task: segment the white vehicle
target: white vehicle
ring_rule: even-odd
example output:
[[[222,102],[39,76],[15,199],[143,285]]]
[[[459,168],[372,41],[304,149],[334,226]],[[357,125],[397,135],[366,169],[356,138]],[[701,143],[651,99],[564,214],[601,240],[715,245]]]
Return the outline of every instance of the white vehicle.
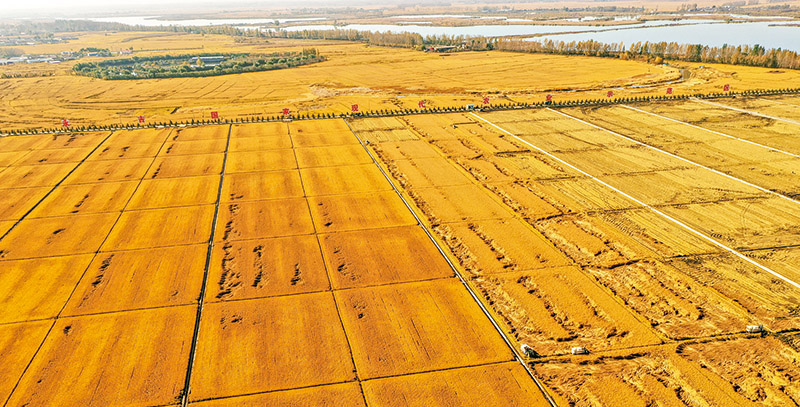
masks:
[[[590,352],[584,347],[572,347],[571,350],[571,354],[576,355],[582,355],[587,354]]]

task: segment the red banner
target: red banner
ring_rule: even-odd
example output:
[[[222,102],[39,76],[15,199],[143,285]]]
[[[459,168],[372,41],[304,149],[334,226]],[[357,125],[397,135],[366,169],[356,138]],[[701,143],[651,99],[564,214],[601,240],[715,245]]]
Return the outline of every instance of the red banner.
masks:
[[[211,114],[211,118],[214,119],[218,119],[219,117],[219,115],[217,111],[212,111]]]
[[[62,127],[70,127],[70,121],[67,119],[62,119]]]
[[[290,110],[289,108],[286,108],[282,109],[282,114],[286,116],[288,116],[290,114]]]
[[[139,115],[138,118],[138,123],[142,124],[145,123],[145,116],[141,115]]]
[[[427,106],[425,106],[425,101],[423,100],[419,101],[418,104],[419,108],[423,109]]]
[[[666,94],[670,95],[673,94],[673,88],[669,87],[668,89],[667,87]]]
[[[724,91],[727,92],[730,90],[730,86],[729,84],[725,84],[723,88]]]
[[[359,111],[359,107],[358,104],[355,104],[351,105],[351,108],[352,112],[357,112]]]
[[[488,105],[490,102],[488,97],[484,97],[483,100],[483,104]]]
[[[613,97],[614,94],[613,91],[609,90],[607,93],[607,97],[609,98]]]
[[[546,101],[548,102],[552,102],[553,96],[551,94],[547,94],[546,97]]]

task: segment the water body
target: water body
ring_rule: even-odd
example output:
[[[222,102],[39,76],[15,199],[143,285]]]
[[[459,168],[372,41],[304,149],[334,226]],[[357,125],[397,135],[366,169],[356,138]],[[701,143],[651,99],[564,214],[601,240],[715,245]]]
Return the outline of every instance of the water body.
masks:
[[[456,27],[435,26],[429,21],[416,21],[412,24],[353,24],[337,26],[329,25],[304,25],[281,28],[287,31],[345,29],[380,32],[409,32],[427,36],[479,36],[492,37],[537,35],[529,40],[546,40],[575,41],[594,40],[606,43],[661,42],[661,41],[715,46],[730,45],[753,45],[758,44],[767,48],[778,48],[800,52],[800,26],[790,26],[798,21],[754,21],[730,23],[719,20],[684,19],[660,20],[613,26],[576,26],[531,24],[509,25],[476,25]],[[91,20],[146,26],[206,26],[229,25],[254,25],[246,28],[255,29],[259,25],[270,25],[277,21],[282,24],[328,20],[324,18],[212,19],[169,20],[154,16],[126,17],[95,18]],[[392,18],[438,18],[442,17],[480,19],[474,16],[460,15],[411,15]],[[624,15],[618,19],[631,18]],[[736,15],[737,18],[750,17]]]
[[[361,31],[386,32],[404,32],[415,33],[425,36],[439,36],[443,35],[452,36],[483,36],[490,37],[562,33],[573,32],[583,32],[605,30],[614,30],[623,27],[653,27],[662,25],[683,24],[705,24],[720,23],[714,20],[699,20],[683,19],[685,20],[668,21],[664,20],[617,26],[593,26],[547,25],[538,24],[524,25],[479,25],[452,27],[440,26],[426,26],[415,24],[406,25],[386,24],[352,24],[335,26],[331,25],[306,25],[286,27],[285,31],[349,29]]]
[[[539,41],[548,39],[567,42],[576,41],[594,40],[605,43],[620,43],[629,44],[640,41],[657,42],[663,41],[690,44],[699,44],[711,46],[734,45],[753,45],[758,44],[767,48],[778,48],[800,52],[800,26],[788,26],[789,22],[744,22],[742,23],[729,23],[640,28],[587,33],[551,35],[529,39]]]

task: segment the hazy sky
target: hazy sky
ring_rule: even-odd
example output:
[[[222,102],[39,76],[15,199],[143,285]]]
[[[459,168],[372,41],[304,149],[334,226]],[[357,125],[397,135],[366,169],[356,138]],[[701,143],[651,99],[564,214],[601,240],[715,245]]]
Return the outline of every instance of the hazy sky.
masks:
[[[81,14],[114,11],[134,12],[140,15],[147,15],[166,11],[199,12],[214,10],[243,8],[248,9],[290,8],[307,6],[316,7],[331,5],[360,5],[371,4],[370,0],[211,0],[63,0],[0,0],[0,17],[38,16],[57,17],[61,14],[65,17],[74,17]],[[418,0],[415,3],[425,3]],[[385,3],[393,3],[391,0]]]

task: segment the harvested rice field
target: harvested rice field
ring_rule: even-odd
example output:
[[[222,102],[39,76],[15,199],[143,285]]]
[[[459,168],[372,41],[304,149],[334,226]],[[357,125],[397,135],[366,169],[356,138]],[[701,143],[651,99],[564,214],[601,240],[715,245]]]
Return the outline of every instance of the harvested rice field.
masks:
[[[523,109],[227,124],[1,137],[0,146],[0,400],[3,406],[534,406],[800,406],[800,149],[800,97],[772,96],[688,100],[585,107]],[[329,92],[340,85],[328,82],[297,103],[320,103],[309,110],[324,111],[345,101]],[[402,105],[384,90],[362,96],[375,109]],[[302,68],[314,77],[325,78],[336,60]],[[187,103],[173,112],[182,118],[207,109]],[[365,61],[392,51],[367,49],[360,54]],[[354,53],[355,47],[325,43],[326,49]],[[517,65],[539,57],[502,55]],[[418,91],[425,83],[406,81],[396,87]],[[633,76],[639,63],[618,61]],[[465,79],[452,93],[474,91]],[[672,68],[659,67],[655,75],[673,75]],[[232,115],[250,101],[226,107]],[[464,53],[440,63],[477,57]],[[297,89],[305,79],[293,78],[287,85]],[[224,76],[196,81],[226,83]],[[610,66],[602,66],[601,75],[614,75]],[[247,90],[265,96],[262,86]],[[230,88],[230,98],[246,90]]]
[[[800,294],[795,240],[800,236],[800,201],[796,192],[795,151],[787,136],[800,130],[790,114],[775,119],[789,107],[770,111],[770,98],[721,99],[718,106],[696,101],[576,108],[464,113],[398,117],[416,137],[405,140],[378,140],[370,134],[389,125],[375,118],[353,126],[423,220],[516,346],[528,345],[527,362],[558,405],[795,405],[800,387],[785,378],[800,373],[796,355],[799,347],[791,334],[800,327],[797,310]],[[757,371],[759,362],[778,367],[769,372]],[[762,326],[760,334],[745,334],[748,325]],[[573,347],[588,349],[588,356],[570,354]],[[769,354],[778,359],[758,362]]]

